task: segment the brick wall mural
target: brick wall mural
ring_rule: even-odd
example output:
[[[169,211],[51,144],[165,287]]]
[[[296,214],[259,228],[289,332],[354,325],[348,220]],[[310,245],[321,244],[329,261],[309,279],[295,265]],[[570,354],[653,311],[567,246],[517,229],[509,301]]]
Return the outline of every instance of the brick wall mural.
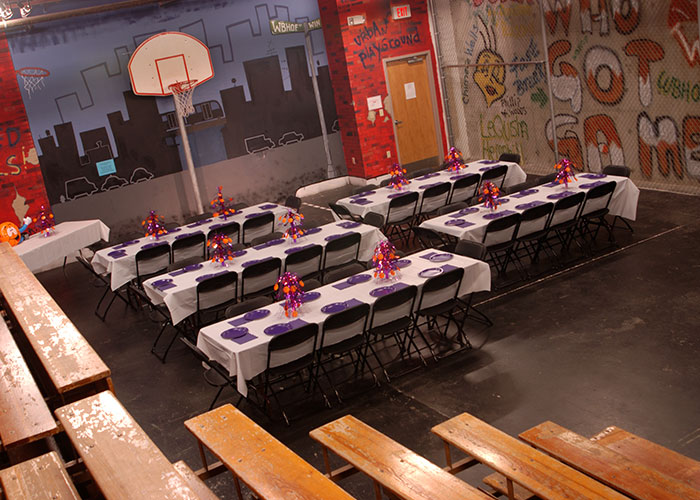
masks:
[[[468,149],[472,157],[496,158],[503,152],[520,152],[527,170],[547,174],[554,163],[554,133],[561,154],[569,157],[579,169],[596,172],[610,164],[625,164],[631,168],[633,177],[639,185],[690,192],[700,192],[700,50],[697,4],[694,0],[666,0],[654,2],[635,0],[542,0],[549,46],[543,49],[538,2],[527,0],[449,0],[440,15],[443,23],[448,17],[454,32],[454,44],[459,63],[510,62],[522,63],[504,66],[450,68],[445,71],[454,106],[462,106],[467,120],[464,132],[455,134],[456,145]],[[552,124],[545,66],[530,63],[546,58],[551,70],[555,117]]]
[[[68,202],[181,171],[185,165],[172,98],[133,96],[126,66],[131,54],[142,41],[160,31],[183,31],[203,41],[210,50],[216,76],[196,89],[193,101],[195,112],[186,122],[195,165],[199,167],[250,154],[255,154],[322,135],[310,75],[310,64],[317,72],[328,132],[337,132],[338,128],[322,30],[311,32],[313,61],[307,61],[303,32],[272,36],[269,20],[300,22],[319,18],[316,0],[278,0],[274,2],[195,0],[184,0],[167,4],[116,11],[104,16],[78,17],[7,35],[14,67],[41,67],[51,72],[44,87],[30,95],[23,89],[21,94],[32,133],[34,162],[40,164],[48,197],[52,204]],[[108,160],[114,160],[113,168],[100,168]],[[3,188],[3,197],[13,189],[13,184]],[[37,170],[35,180],[42,178]]]
[[[385,101],[388,95],[383,63],[383,59],[429,51],[432,66],[434,82],[438,82],[434,50],[431,39],[428,14],[425,0],[406,0],[400,4],[410,4],[411,18],[393,21],[390,0],[319,0],[322,21],[342,138],[348,174],[367,178],[386,173],[390,165],[397,157],[394,133],[390,114],[387,107],[381,113],[369,110],[366,98],[379,95]],[[366,19],[363,24],[348,26],[348,16],[362,15]],[[442,114],[439,110],[442,129]],[[442,100],[437,97],[439,107]],[[387,158],[388,150],[392,158]]]
[[[21,227],[24,216],[37,216],[41,205],[49,206],[44,187],[37,154],[27,118],[6,37],[0,33],[0,222],[10,221]]]

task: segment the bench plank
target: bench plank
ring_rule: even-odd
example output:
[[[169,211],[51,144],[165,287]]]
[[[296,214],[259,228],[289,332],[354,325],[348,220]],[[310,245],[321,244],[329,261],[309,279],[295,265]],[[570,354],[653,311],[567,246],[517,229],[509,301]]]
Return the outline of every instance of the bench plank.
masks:
[[[182,477],[111,392],[106,391],[57,409],[55,412],[67,435],[83,460],[89,472],[105,498],[117,500],[132,499],[193,499],[198,498]]]
[[[694,488],[700,490],[700,462],[650,441],[644,439],[615,426],[610,426],[590,439],[635,462],[657,470],[662,473],[679,480],[685,482]]]
[[[547,421],[520,434],[522,439],[562,461],[633,498],[640,499],[667,499],[700,500],[700,492],[655,470],[632,461],[599,444],[566,429],[552,422]]]
[[[386,489],[400,498],[433,500],[468,499],[483,500],[493,498],[476,489],[419,455],[352,416],[348,415],[310,431],[310,436],[380,484]]]
[[[70,478],[55,452],[48,453],[0,471],[0,484],[7,500],[39,500],[44,499],[79,500],[80,498]]]
[[[507,479],[502,475],[498,473],[493,473],[483,479],[484,484],[492,488],[501,495],[508,495],[508,490]],[[514,486],[514,500],[531,500],[536,497],[534,494],[516,484]]]
[[[39,440],[54,434],[58,431],[57,425],[36,384],[4,320],[0,317],[0,440],[5,448],[10,448]]]
[[[351,496],[230,404],[226,404],[220,407],[185,421],[185,427],[231,471],[235,477],[239,478],[259,497],[263,499],[295,498],[299,500],[308,499],[351,499]]]
[[[625,497],[607,487],[548,456],[538,451],[467,413],[463,413],[432,428],[432,432],[442,438],[445,443],[451,444],[543,499],[575,498],[580,499],[624,499]]]
[[[185,480],[192,489],[192,490],[196,492],[200,499],[205,500],[218,500],[218,498],[208,487],[183,460],[174,463],[173,465],[176,470]]]
[[[4,241],[0,246],[0,289],[8,305],[29,341],[58,393],[62,394],[97,381],[105,381],[111,389],[110,370],[31,272],[8,244]]]

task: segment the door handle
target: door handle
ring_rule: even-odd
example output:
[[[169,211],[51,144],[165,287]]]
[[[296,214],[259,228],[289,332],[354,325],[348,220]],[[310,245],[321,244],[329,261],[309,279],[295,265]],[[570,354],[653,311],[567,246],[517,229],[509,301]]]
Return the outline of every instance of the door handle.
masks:
[[[402,121],[396,120],[394,120],[394,124],[397,125],[403,124],[402,123]]]

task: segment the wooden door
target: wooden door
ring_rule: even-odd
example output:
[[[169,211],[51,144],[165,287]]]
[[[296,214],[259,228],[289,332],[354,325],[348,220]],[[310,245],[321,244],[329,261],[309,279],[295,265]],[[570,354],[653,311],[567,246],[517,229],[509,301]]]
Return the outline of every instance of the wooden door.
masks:
[[[436,113],[434,106],[434,89],[429,75],[430,67],[424,55],[386,62],[386,71],[388,88],[392,103],[395,135],[400,162],[408,171],[435,166],[441,162]]]

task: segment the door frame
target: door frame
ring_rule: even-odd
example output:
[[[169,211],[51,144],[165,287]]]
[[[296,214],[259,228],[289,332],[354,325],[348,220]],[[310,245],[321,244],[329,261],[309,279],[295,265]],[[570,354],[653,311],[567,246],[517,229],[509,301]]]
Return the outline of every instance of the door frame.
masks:
[[[437,150],[438,158],[445,155],[445,151],[443,147],[443,131],[440,125],[438,102],[430,52],[426,50],[409,54],[405,54],[400,56],[389,57],[382,59],[387,95],[391,98],[392,110],[392,124],[394,136],[394,143],[397,153],[397,160],[401,165],[401,152],[398,145],[394,111],[394,105],[393,98],[390,93],[390,87],[388,81],[387,63],[403,60],[407,60],[419,56],[424,56],[427,65],[428,79],[430,89],[434,123],[436,132]]]

